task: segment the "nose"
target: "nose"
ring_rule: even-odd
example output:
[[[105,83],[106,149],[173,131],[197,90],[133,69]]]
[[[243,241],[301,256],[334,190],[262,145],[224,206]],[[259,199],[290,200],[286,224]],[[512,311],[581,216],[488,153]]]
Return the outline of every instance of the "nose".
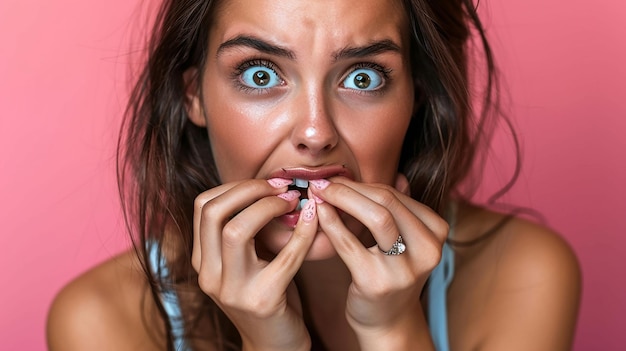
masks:
[[[318,156],[333,149],[337,145],[339,137],[332,115],[329,99],[321,89],[311,90],[307,93],[302,94],[294,101],[292,113],[294,122],[291,137],[292,144],[299,152],[307,154],[311,156]]]

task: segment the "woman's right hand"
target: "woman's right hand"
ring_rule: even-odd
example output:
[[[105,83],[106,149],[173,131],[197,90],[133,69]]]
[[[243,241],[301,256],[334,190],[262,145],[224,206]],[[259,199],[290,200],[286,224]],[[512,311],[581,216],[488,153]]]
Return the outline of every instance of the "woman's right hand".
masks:
[[[299,194],[287,190],[288,181],[281,179],[266,180],[254,179],[221,185],[205,192],[197,197],[194,206],[194,238],[192,260],[193,267],[198,272],[200,288],[221,308],[237,328],[242,338],[244,350],[252,351],[271,350],[310,350],[311,341],[302,317],[302,307],[293,279],[301,265],[313,241],[318,226],[315,201],[310,201],[303,210],[292,236],[282,250],[269,262],[258,257],[255,247],[255,236],[272,219],[296,209]]]

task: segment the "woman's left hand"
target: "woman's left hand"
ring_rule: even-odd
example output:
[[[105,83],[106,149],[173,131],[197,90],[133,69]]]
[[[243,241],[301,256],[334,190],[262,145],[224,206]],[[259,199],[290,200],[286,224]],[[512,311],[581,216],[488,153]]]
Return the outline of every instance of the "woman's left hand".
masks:
[[[432,346],[420,300],[423,287],[433,269],[440,261],[443,243],[447,237],[449,226],[436,212],[414,200],[396,188],[409,188],[404,175],[400,175],[395,189],[389,185],[359,183],[343,178],[333,178],[332,183],[322,182],[310,187],[312,192],[325,202],[318,205],[319,225],[329,238],[341,258],[351,272],[352,282],[349,289],[346,310],[348,321],[356,333],[363,350],[370,349],[395,349],[414,349],[419,345]],[[356,235],[349,230],[337,212],[336,208],[350,215],[367,227],[377,244],[367,249]],[[398,255],[386,255],[381,250],[389,250],[401,234],[406,251]]]

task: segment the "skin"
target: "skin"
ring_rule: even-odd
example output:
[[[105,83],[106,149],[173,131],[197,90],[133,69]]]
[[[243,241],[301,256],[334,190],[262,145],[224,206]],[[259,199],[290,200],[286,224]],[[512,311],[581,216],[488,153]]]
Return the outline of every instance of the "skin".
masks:
[[[420,344],[432,349],[432,344],[422,337],[425,321],[420,311],[419,292],[439,259],[441,245],[447,234],[447,224],[433,212],[388,184],[407,183],[395,173],[404,134],[411,119],[413,86],[408,58],[408,22],[401,7],[389,8],[387,1],[366,2],[347,1],[333,5],[334,11],[328,15],[329,3],[296,1],[288,3],[268,2],[230,2],[220,9],[209,36],[208,60],[201,76],[201,90],[189,83],[189,116],[195,124],[207,127],[217,166],[224,184],[200,195],[196,201],[193,264],[199,275],[200,286],[225,312],[241,333],[245,350],[309,350],[310,338],[302,316],[303,306],[292,282],[305,257],[316,259],[339,255],[353,276],[344,309],[356,338],[351,344],[363,350],[395,345],[400,349]],[[308,223],[301,218],[294,230],[273,219],[294,209],[296,201],[276,198],[277,190],[288,191],[286,186],[275,188],[264,182],[247,178],[266,179],[280,169],[322,170],[334,166],[344,166],[355,179],[333,178],[327,188],[309,187],[310,191],[323,200],[310,208],[313,217]],[[391,259],[381,254],[376,246],[365,248],[362,241],[391,246],[401,232],[407,245],[420,249]],[[249,80],[240,67],[251,61],[256,65],[253,71],[275,76],[277,84],[266,88]],[[359,67],[374,83],[373,90],[358,89],[351,74]],[[269,261],[256,256],[255,239],[277,257]],[[259,40],[281,49],[268,52],[246,44],[251,40]],[[382,46],[364,56],[352,53]],[[340,218],[336,207],[349,215]],[[287,32],[280,28],[295,28]]]
[[[210,31],[208,60],[203,70],[193,69],[186,72],[188,113],[193,123],[207,128],[222,184],[199,195],[195,202],[193,264],[199,275],[199,285],[225,312],[241,333],[245,350],[309,350],[310,344],[309,328],[314,328],[329,350],[433,350],[420,295],[428,276],[439,260],[442,244],[449,232],[448,224],[434,212],[409,197],[406,178],[396,172],[402,139],[412,112],[413,85],[408,59],[408,26],[403,9],[387,1],[281,1],[231,1],[220,7]],[[457,250],[456,274],[448,296],[450,342],[453,350],[566,350],[571,344],[579,297],[580,279],[577,261],[568,246],[549,230],[514,218],[492,238],[470,248]],[[100,266],[74,281],[57,296],[50,313],[48,335],[50,349],[162,349],[164,340],[150,336],[163,329],[163,321],[151,317],[155,312],[130,252]],[[312,171],[338,165],[349,169],[351,177],[330,177],[330,183],[310,188],[309,198],[316,196],[293,229],[274,218],[294,210],[297,200],[278,197],[288,191],[287,185],[273,186],[266,180],[283,168],[303,168]],[[460,203],[454,234],[455,240],[470,240],[486,232],[503,217],[498,214]],[[384,68],[380,88],[373,93],[355,90],[349,75],[366,62],[366,73],[374,77],[373,64]],[[240,65],[251,61],[270,75],[275,71],[278,83],[266,89],[253,88]],[[384,256],[375,244],[389,248],[401,232],[408,251],[399,256]],[[385,49],[360,57],[339,54],[376,43],[386,43]],[[278,53],[256,48],[235,39],[244,37],[259,40],[282,49]],[[310,316],[310,326],[304,323],[303,312]],[[197,349],[211,350],[206,344]]]
[[[304,12],[302,2],[257,2],[252,5],[239,1],[226,3],[220,10],[209,37],[208,59],[202,80],[201,99],[196,85],[190,84],[190,117],[196,125],[207,126],[217,168],[224,183],[253,178],[267,179],[274,172],[283,168],[305,167],[311,169],[344,164],[359,182],[394,184],[401,143],[412,113],[413,86],[408,58],[407,20],[399,6],[391,13],[386,2],[346,2],[334,4],[334,15],[328,15],[329,4],[323,1],[307,4]],[[283,84],[264,90],[242,89],[237,67],[250,60],[270,62]],[[344,80],[358,65],[364,63],[379,65],[390,71],[379,89],[368,92],[344,87]],[[293,58],[269,54],[244,45],[222,46],[228,42],[243,36],[247,36],[291,51]],[[375,55],[334,59],[333,55],[349,48],[362,48],[384,40],[392,42],[398,50],[386,50]],[[272,235],[263,235],[265,245],[275,254],[290,238],[292,228],[283,228],[274,220],[268,228]],[[310,257],[323,258],[335,254],[325,235],[320,235],[310,251]],[[367,68],[367,74],[383,76],[374,69]],[[282,28],[300,28],[286,33]],[[387,16],[377,16],[385,8]],[[359,231],[352,222],[352,230]]]

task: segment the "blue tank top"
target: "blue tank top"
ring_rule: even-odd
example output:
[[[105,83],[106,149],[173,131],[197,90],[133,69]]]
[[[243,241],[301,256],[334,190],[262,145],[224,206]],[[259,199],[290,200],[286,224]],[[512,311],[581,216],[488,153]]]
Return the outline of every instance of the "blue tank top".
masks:
[[[435,347],[436,351],[449,351],[449,346],[447,322],[447,289],[453,278],[454,272],[454,252],[446,242],[443,247],[442,258],[440,262],[432,272],[429,280],[428,291],[428,320],[431,334]],[[164,290],[160,295],[162,304],[167,315],[172,331],[174,346],[174,350],[185,351],[191,351],[184,338],[184,326],[178,296],[174,290]],[[162,277],[168,277],[168,269],[164,258],[161,254],[157,242],[152,242],[148,244],[148,252],[150,264],[155,273],[159,272]]]
[[[428,321],[431,334],[436,351],[449,351],[448,325],[447,318],[447,291],[454,275],[454,252],[448,244],[444,242],[441,260],[431,274],[428,287]]]
[[[175,290],[163,288],[160,297],[164,310],[168,317],[168,321],[172,331],[174,349],[178,351],[191,351],[184,338],[184,326],[178,297]],[[169,276],[169,272],[167,266],[164,256],[161,254],[159,246],[156,241],[147,242],[147,250],[149,263],[154,274],[158,274],[161,278],[165,279]]]

